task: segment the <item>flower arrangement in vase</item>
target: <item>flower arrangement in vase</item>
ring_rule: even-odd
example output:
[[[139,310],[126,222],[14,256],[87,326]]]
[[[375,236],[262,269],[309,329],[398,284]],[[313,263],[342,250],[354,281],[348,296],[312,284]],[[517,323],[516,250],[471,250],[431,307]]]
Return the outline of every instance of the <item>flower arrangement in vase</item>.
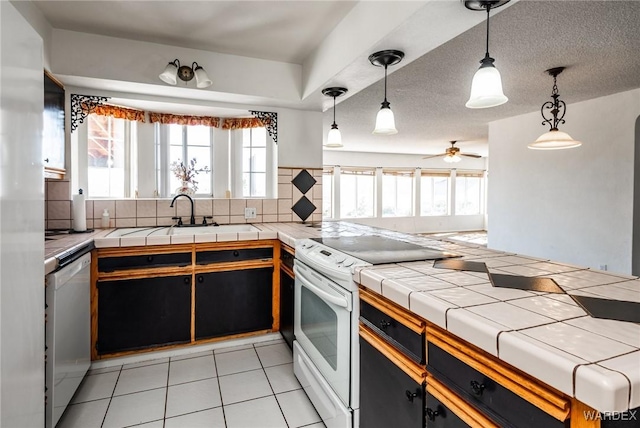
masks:
[[[200,168],[196,168],[196,158],[193,158],[186,164],[179,159],[171,163],[170,168],[177,179],[181,181],[181,186],[176,189],[175,194],[185,194],[191,196],[195,194],[198,188],[198,182],[195,178],[200,172],[209,173],[211,170],[206,166]]]

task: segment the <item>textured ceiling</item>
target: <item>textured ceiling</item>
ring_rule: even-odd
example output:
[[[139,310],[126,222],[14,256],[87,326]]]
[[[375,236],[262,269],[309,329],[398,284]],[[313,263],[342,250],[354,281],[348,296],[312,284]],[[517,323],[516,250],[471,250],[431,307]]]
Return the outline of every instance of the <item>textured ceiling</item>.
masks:
[[[333,29],[338,22],[350,11],[357,2],[351,1],[145,1],[67,1],[47,0],[34,2],[45,15],[54,28],[83,32],[237,55],[299,64]]]
[[[398,134],[390,136],[372,135],[376,114],[383,98],[383,84],[381,80],[338,104],[337,121],[342,133],[344,148],[338,150],[419,154],[440,153],[448,146],[447,140],[464,140],[459,145],[462,151],[487,155],[488,122],[539,110],[543,102],[550,99],[552,80],[544,70],[562,65],[568,68],[557,78],[561,100],[571,103],[640,87],[640,1],[539,1],[521,0],[491,18],[490,52],[502,76],[504,91],[509,98],[508,103],[494,108],[472,110],[464,107],[469,95],[470,83],[484,53],[485,24],[480,24],[402,68],[388,75],[388,99],[395,114]],[[329,129],[333,112],[332,108],[324,113],[324,129]],[[570,120],[571,111],[569,107],[566,119]],[[546,129],[541,125],[541,133]]]

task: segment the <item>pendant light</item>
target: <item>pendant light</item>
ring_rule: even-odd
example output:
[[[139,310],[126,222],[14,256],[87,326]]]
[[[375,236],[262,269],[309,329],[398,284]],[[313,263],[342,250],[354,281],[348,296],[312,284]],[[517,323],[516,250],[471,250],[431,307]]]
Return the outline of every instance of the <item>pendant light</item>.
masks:
[[[322,94],[333,98],[333,122],[330,130],[327,137],[327,142],[325,147],[332,147],[334,148],[343,147],[341,138],[341,134],[339,130],[335,120],[336,108],[336,97],[342,96],[348,91],[346,88],[338,87],[330,87],[322,90]]]
[[[372,134],[392,135],[398,132],[395,126],[395,122],[393,113],[390,108],[390,104],[387,100],[387,70],[388,66],[397,64],[404,58],[404,52],[397,50],[383,50],[370,55],[368,59],[375,66],[379,66],[384,67],[385,71],[384,84],[385,96],[377,115],[375,128]]]
[[[510,0],[466,0],[465,5],[468,9],[476,11],[486,10],[487,16],[486,39],[486,51],[485,56],[480,62],[481,66],[473,77],[470,97],[466,104],[467,108],[485,108],[498,106],[506,103],[508,99],[503,92],[500,73],[494,65],[494,58],[490,57],[489,52],[489,23],[490,11],[505,4]]]
[[[566,105],[564,101],[560,100],[557,85],[557,77],[566,67],[556,67],[545,71],[554,78],[554,82],[551,96],[554,101],[546,101],[541,108],[541,114],[544,120],[542,124],[547,124],[551,127],[549,131],[543,134],[534,142],[527,146],[532,149],[545,150],[554,150],[579,147],[582,143],[573,139],[566,133],[558,130],[558,124],[564,124],[565,120],[563,118],[566,112]],[[545,114],[545,110],[549,110],[552,116],[549,119]]]

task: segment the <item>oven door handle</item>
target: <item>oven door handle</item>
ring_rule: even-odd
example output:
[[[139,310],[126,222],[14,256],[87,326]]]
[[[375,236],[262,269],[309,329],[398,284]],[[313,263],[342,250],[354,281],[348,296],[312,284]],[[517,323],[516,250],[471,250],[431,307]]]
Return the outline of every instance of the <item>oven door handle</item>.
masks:
[[[349,306],[348,300],[345,298],[337,297],[327,292],[312,284],[294,264],[294,272],[296,276],[296,280],[301,281],[304,285],[308,289],[323,299],[333,304],[346,309],[350,311]]]

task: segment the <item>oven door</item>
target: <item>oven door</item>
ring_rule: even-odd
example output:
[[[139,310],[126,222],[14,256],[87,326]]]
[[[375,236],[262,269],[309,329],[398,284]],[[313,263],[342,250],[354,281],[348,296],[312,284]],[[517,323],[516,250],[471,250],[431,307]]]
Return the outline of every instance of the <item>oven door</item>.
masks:
[[[302,349],[345,406],[349,407],[350,381],[350,366],[351,352],[350,347],[351,313],[353,309],[352,294],[297,260],[294,267],[295,275],[295,296],[294,331],[295,337]]]

